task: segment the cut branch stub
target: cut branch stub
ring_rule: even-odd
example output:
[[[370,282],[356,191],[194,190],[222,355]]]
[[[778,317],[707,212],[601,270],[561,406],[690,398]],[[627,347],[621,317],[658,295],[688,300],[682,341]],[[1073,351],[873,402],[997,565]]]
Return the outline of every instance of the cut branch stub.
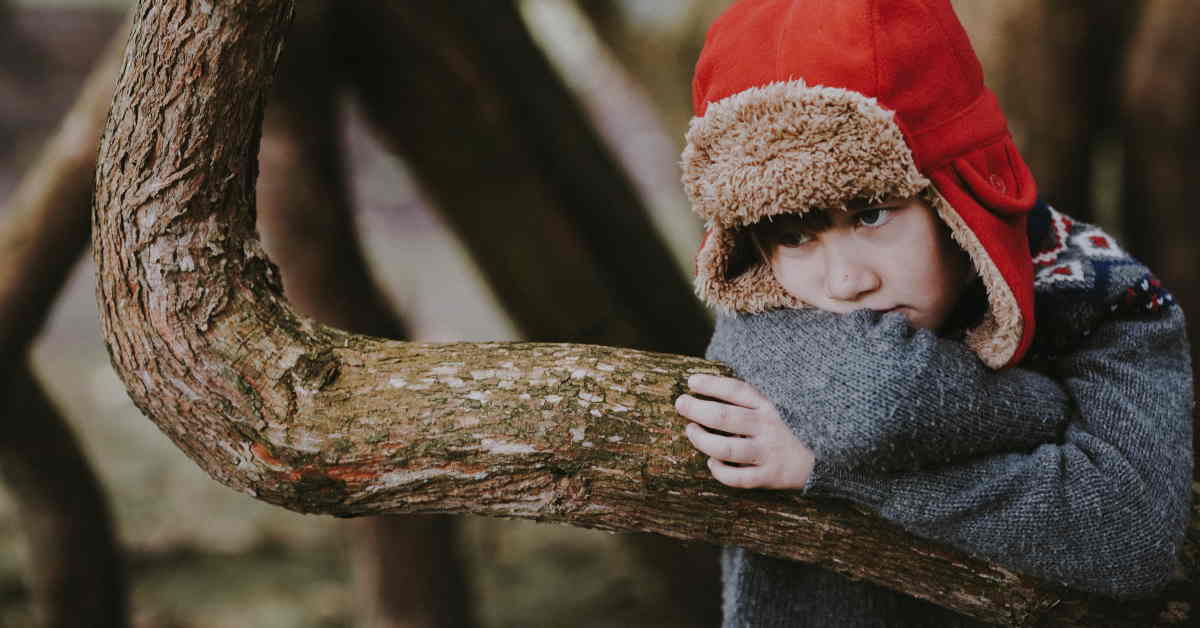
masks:
[[[95,207],[94,243],[104,330],[114,364],[138,406],[208,473],[230,486],[293,510],[341,515],[463,512],[561,522],[613,530],[649,531],[679,538],[745,546],[755,552],[818,563],[858,578],[866,578],[992,622],[1018,623],[1051,617],[1063,625],[1094,625],[1099,604],[910,536],[878,518],[839,503],[807,501],[784,493],[725,489],[708,477],[702,458],[686,443],[672,403],[690,372],[725,372],[721,366],[700,359],[599,346],[525,343],[408,344],[348,334],[300,317],[283,301],[275,269],[262,253],[253,230],[255,165],[263,98],[291,11],[290,2],[264,0],[216,3],[142,2],[101,150]],[[1143,604],[1129,622],[1107,613],[1109,625],[1148,625],[1162,621],[1165,599]],[[1194,596],[1191,579],[1167,593]]]

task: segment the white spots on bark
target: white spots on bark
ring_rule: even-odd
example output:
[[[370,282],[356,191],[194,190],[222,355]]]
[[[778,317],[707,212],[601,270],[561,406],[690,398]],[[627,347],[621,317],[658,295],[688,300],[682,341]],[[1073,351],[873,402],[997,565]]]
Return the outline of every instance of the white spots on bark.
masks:
[[[325,438],[318,434],[313,433],[303,429],[296,429],[289,432],[289,445],[296,450],[311,453],[316,453],[321,451],[325,443]]]
[[[221,440],[218,444],[219,448],[227,452],[232,460],[235,461],[236,468],[241,471],[255,471],[256,467],[253,462],[254,457],[249,449],[249,444],[245,442],[241,442],[236,445],[226,440]]]
[[[611,372],[615,370],[615,367],[612,365],[604,363],[598,363],[596,367],[599,371]]]
[[[445,383],[452,388],[460,388],[465,386],[465,381],[457,377],[449,377],[445,379]]]
[[[554,491],[544,491],[537,494],[529,495],[519,501],[513,502],[505,506],[505,509],[519,515],[541,513],[552,503],[555,497]]]
[[[591,416],[598,417],[602,416],[602,414],[599,410],[593,409],[590,412]]]
[[[304,348],[298,345],[284,347],[283,355],[279,359],[278,365],[282,371],[292,368],[306,352]],[[272,342],[271,350],[276,349]],[[270,339],[263,339],[268,341]]]
[[[196,401],[202,397],[197,393],[182,379],[175,377],[171,377],[170,380],[176,389],[183,393],[186,398],[190,401]]]
[[[533,397],[528,393],[521,393],[518,397],[519,399],[524,400],[529,400]]]
[[[609,411],[616,413],[621,413],[626,412],[630,409],[628,407],[618,404],[613,404]]]
[[[812,517],[790,513],[783,510],[774,509],[769,511],[770,514],[778,515],[790,519],[803,522],[810,522]]]
[[[563,399],[560,395],[547,395],[547,396],[543,398],[544,401],[551,404],[556,404]]]
[[[539,451],[530,445],[522,443],[516,443],[487,438],[484,438],[480,443],[480,447],[483,451],[498,455],[516,455],[534,453]]]
[[[482,404],[486,404],[489,400],[490,392],[488,391],[472,391],[466,395],[467,398],[473,400],[478,401]]]
[[[586,426],[579,426],[568,429],[570,434],[573,442],[578,442],[583,441],[586,431]]]
[[[408,471],[393,471],[380,476],[378,488],[398,487],[410,484],[423,482],[438,478],[461,480],[465,479],[480,480],[487,477],[487,472],[467,473],[452,470],[436,468],[427,468]]]
[[[388,381],[388,385],[392,388],[403,388],[408,385],[408,381],[404,378],[397,375],[392,375]]]
[[[444,375],[449,376],[458,374],[459,367],[450,365],[441,366],[435,367],[429,372],[434,375]]]
[[[624,439],[619,435],[613,435],[606,438],[610,442],[618,443],[622,441]]]

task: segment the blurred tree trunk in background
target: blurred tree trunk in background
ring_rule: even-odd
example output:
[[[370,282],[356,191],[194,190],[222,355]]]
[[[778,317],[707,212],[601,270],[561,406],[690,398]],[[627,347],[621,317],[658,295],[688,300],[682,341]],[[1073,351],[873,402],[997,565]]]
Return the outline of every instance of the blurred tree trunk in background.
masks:
[[[370,119],[390,148],[403,156],[471,252],[510,316],[528,339],[596,343],[692,355],[701,354],[710,334],[709,322],[624,175],[530,37],[512,2],[426,3],[396,4],[355,1],[341,3],[339,53],[345,56],[345,69]],[[710,547],[685,547],[658,537],[638,537],[632,541],[648,566],[661,572],[683,626],[714,623],[719,616],[719,588],[716,553]]]
[[[340,53],[346,56],[346,71],[370,119],[391,148],[404,156],[459,236],[464,240],[510,315],[530,338],[603,343],[692,354],[703,352],[710,328],[707,318],[650,222],[620,167],[607,153],[585,117],[530,38],[511,2],[426,3],[390,5],[361,1],[342,2]],[[510,232],[527,239],[524,243],[510,239]]]
[[[679,0],[669,3],[636,3],[617,0],[572,0],[592,19],[599,34],[649,92],[662,113],[670,133],[677,141],[679,151],[683,146],[683,136],[692,114],[690,86],[693,70],[709,25],[733,0]]]
[[[126,577],[105,495],[78,442],[26,365],[29,346],[44,323],[54,299],[88,243],[92,183],[99,137],[120,67],[127,28],[122,27],[97,63],[76,101],[8,200],[0,221],[0,367],[0,418],[7,420],[0,444],[0,475],[15,498],[21,525],[30,548],[28,566],[33,614],[40,627],[127,626]],[[0,35],[0,41],[10,42],[24,37]]]
[[[1130,249],[1153,269],[1189,315],[1189,333],[1193,347],[1193,364],[1200,383],[1200,224],[1194,208],[1193,188],[1200,172],[1200,61],[1200,4],[1192,0],[1160,0],[1144,3],[1144,11],[1131,44],[1124,76],[1125,181],[1122,218]],[[1200,452],[1200,429],[1195,429],[1194,442]]]
[[[1058,209],[1089,222],[1098,217],[1093,204],[1097,145],[1107,137],[1118,143],[1119,73],[1127,40],[1140,5],[1122,0],[1066,0],[1054,3],[1037,0],[1008,0],[1004,2],[954,1],[954,5],[984,65],[988,84],[999,97],[1020,150],[1036,176],[1040,195]]]
[[[266,249],[279,267],[287,296],[300,311],[322,322],[356,333],[395,339],[405,338],[405,327],[371,279],[353,222],[352,205],[345,181],[339,110],[340,82],[334,70],[329,2],[316,1],[299,4],[285,50],[278,66],[264,126],[258,192],[258,223]],[[350,545],[356,602],[354,611],[362,628],[446,628],[474,626],[471,602],[457,544],[458,518],[445,515],[396,517],[371,517],[343,524]]]
[[[6,420],[4,438],[0,438],[0,477],[14,497],[28,549],[27,569],[32,613],[38,628],[119,628],[128,625],[127,584],[123,558],[119,550],[106,497],[75,436],[27,367],[17,361],[0,370],[0,417]]]

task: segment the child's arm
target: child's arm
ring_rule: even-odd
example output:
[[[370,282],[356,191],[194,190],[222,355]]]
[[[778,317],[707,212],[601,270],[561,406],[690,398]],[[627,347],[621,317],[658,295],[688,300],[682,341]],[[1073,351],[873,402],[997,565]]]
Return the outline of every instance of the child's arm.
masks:
[[[707,357],[728,363],[741,378],[770,399],[793,432],[815,452],[817,460],[840,467],[864,466],[877,470],[907,470],[1000,451],[1028,451],[1041,444],[1059,440],[1072,408],[1069,396],[1058,381],[1036,372],[1016,367],[993,372],[962,343],[940,338],[930,331],[913,329],[900,314],[883,315],[865,310],[842,316],[812,309],[772,311],[762,314],[720,318]]]
[[[1072,413],[1061,442],[1044,444],[1030,452],[997,454],[945,467],[890,475],[829,466],[819,458],[806,490],[809,494],[842,497],[871,507],[917,535],[942,541],[1012,568],[1088,591],[1112,595],[1149,594],[1164,584],[1171,574],[1190,519],[1192,456],[1192,376],[1183,315],[1176,306],[1135,318],[1107,320],[1094,330],[1077,350],[1059,359],[1064,384],[1079,407]]]

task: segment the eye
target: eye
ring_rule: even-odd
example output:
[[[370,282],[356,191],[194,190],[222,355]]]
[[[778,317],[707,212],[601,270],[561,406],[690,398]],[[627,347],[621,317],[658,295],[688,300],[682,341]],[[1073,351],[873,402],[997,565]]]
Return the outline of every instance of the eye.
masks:
[[[890,219],[892,210],[885,208],[872,208],[860,212],[855,215],[856,220],[860,225],[868,227],[880,227],[887,223]]]
[[[777,239],[777,244],[782,247],[788,248],[792,248],[800,246],[812,240],[812,236],[806,232],[800,231],[786,231],[778,234]]]

